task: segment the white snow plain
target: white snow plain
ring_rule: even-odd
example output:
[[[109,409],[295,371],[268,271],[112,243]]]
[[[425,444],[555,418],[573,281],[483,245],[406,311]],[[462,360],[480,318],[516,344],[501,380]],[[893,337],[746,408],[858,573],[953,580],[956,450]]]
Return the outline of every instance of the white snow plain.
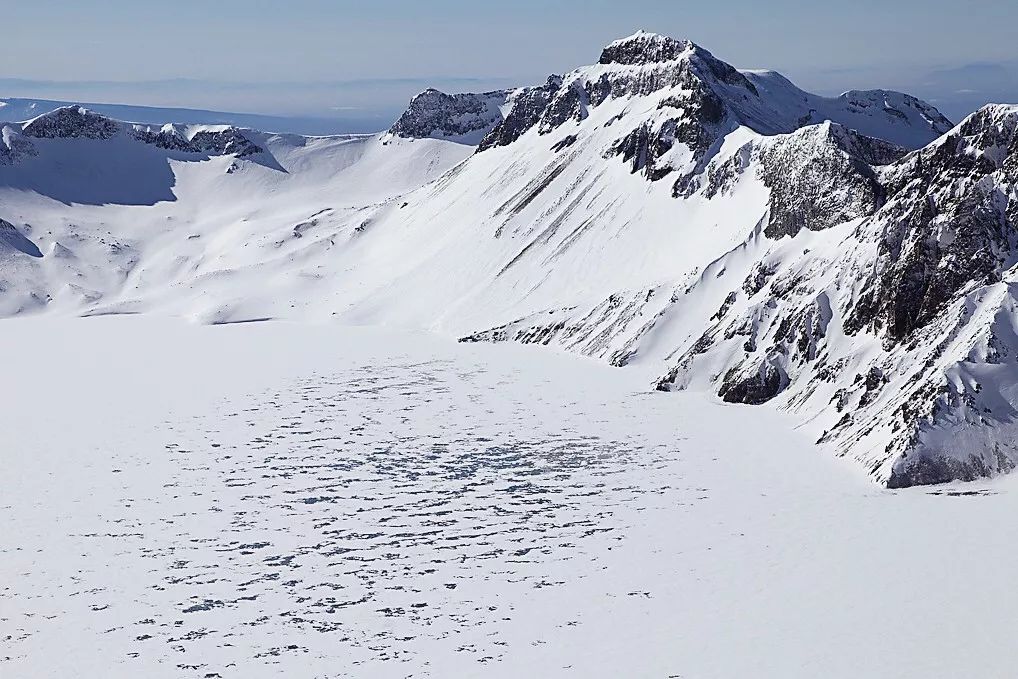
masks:
[[[593,360],[530,347],[460,344],[425,334],[325,324],[251,323],[210,327],[145,316],[88,318],[31,317],[4,322],[0,348],[6,358],[0,400],[0,526],[0,675],[7,677],[909,677],[1010,676],[1018,591],[1012,586],[1018,478],[893,492],[874,486],[856,465],[820,454],[790,416],[771,409],[725,406],[695,394],[650,392],[651,371],[613,369]]]

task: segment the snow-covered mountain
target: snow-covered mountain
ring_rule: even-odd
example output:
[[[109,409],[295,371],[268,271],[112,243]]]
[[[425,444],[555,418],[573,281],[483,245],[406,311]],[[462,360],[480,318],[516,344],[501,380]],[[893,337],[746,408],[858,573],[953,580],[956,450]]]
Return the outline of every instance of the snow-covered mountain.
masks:
[[[72,102],[50,99],[5,97],[0,99],[0,120],[27,120],[56,109],[69,106],[83,106],[89,110],[119,120],[148,125],[170,122],[188,125],[230,125],[283,133],[293,133],[312,136],[357,133],[373,133],[384,128],[387,122],[383,117],[375,120],[373,115],[358,116],[337,115],[332,117],[269,115],[173,107],[144,106],[121,104]]]
[[[265,134],[227,126],[126,125],[73,106],[2,128],[0,160],[0,314],[46,311],[87,315],[142,312],[184,315],[210,324],[280,317],[420,327],[470,340],[547,344],[646,372],[649,387],[704,390],[730,402],[775,405],[795,412],[825,448],[861,461],[878,482],[894,486],[973,478],[1010,470],[1018,460],[1014,355],[1018,356],[1018,319],[1012,292],[1018,176],[1018,107],[988,106],[954,127],[930,104],[894,91],[853,91],[831,99],[804,92],[773,71],[739,71],[693,43],[642,32],[606,46],[597,63],[531,87],[480,94],[421,93],[386,135],[316,138]]]

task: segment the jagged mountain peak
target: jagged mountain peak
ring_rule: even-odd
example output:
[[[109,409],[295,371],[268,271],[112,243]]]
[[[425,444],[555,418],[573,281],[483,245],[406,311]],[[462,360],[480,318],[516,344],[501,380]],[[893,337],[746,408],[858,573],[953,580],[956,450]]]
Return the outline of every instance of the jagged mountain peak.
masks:
[[[614,64],[635,65],[673,61],[689,54],[696,46],[690,41],[677,39],[659,34],[645,31],[641,29],[632,35],[618,39],[608,44],[603,50],[599,60],[600,64]]]
[[[1000,104],[992,103],[985,105],[968,116],[961,124],[974,120],[1007,124],[1013,124],[1018,114],[1018,104]]]
[[[490,93],[450,95],[430,89],[413,98],[409,107],[390,131],[400,137],[438,137],[478,144],[480,150],[510,145],[525,134],[548,135],[564,129],[561,136],[578,137],[609,124],[636,135],[633,139],[614,139],[613,146],[649,159],[636,169],[649,168],[647,176],[655,181],[669,174],[670,162],[660,162],[659,155],[670,155],[675,144],[687,145],[696,160],[686,171],[699,172],[715,151],[718,141],[741,126],[763,135],[785,134],[806,126],[830,120],[867,135],[913,150],[927,144],[952,126],[932,105],[905,94],[886,90],[850,91],[836,97],[822,97],[804,91],[773,71],[740,71],[692,41],[641,31],[606,45],[598,62],[549,79],[544,85]],[[609,110],[613,112],[588,120],[595,111]]]
[[[843,124],[829,120],[822,123],[803,127],[789,134],[788,138],[796,137],[806,140],[814,140],[820,143],[830,143],[849,155],[862,161],[871,166],[886,166],[904,157],[908,152],[907,148],[876,138],[867,136]]]
[[[940,190],[955,195],[977,183],[984,177],[999,170],[1018,171],[1018,105],[989,104],[983,107],[968,116],[948,132],[922,149],[918,149],[886,172],[885,182],[899,193],[911,183],[919,190],[935,191]]]
[[[756,95],[756,90],[752,83],[733,66],[715,57],[710,51],[691,41],[674,38],[641,30],[633,35],[610,43],[602,52],[598,64],[604,66],[667,69],[678,69],[679,74],[684,66],[690,69],[697,78],[704,81],[719,81],[728,85],[736,85]],[[667,84],[668,80],[660,80],[661,84]]]
[[[405,138],[439,138],[477,145],[488,132],[503,119],[502,109],[511,93],[508,89],[479,93],[448,94],[434,88],[428,88],[412,98],[407,109],[388,131],[392,135]]]
[[[956,135],[965,140],[964,148],[971,153],[976,153],[998,167],[1009,157],[1016,161],[1016,139],[1018,139],[1018,105],[989,104],[981,108],[966,118],[946,136],[947,140]]]
[[[21,131],[25,136],[37,138],[77,138],[108,139],[121,132],[121,125],[116,121],[77,105],[69,105],[43,114],[23,124]]]

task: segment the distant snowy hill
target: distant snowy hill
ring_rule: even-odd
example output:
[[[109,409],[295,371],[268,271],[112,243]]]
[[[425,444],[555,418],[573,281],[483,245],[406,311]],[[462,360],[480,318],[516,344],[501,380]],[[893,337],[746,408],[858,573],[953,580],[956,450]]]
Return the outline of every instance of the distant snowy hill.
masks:
[[[14,98],[1,98],[0,103],[0,120],[27,120],[61,107],[81,105],[94,112],[119,120],[145,124],[161,124],[165,123],[227,125],[277,132],[310,135],[326,135],[375,132],[385,126],[373,120],[348,117],[334,119],[314,117],[277,116],[196,109],[140,106],[120,104],[85,103],[40,99]]]
[[[0,313],[170,313],[213,324],[268,318],[322,319],[423,328],[472,341],[509,341],[553,346],[647,373],[648,388],[701,390],[733,403],[770,405],[791,410],[827,450],[858,460],[879,483],[900,486],[994,475],[1018,463],[1017,314],[1013,286],[1018,255],[1018,107],[990,106],[954,126],[930,104],[887,90],[853,91],[830,99],[804,92],[773,71],[738,71],[694,43],[642,32],[606,46],[597,63],[529,87],[479,94],[421,93],[385,135],[313,138],[255,132],[242,126],[127,124],[74,106],[3,126],[0,149]]]

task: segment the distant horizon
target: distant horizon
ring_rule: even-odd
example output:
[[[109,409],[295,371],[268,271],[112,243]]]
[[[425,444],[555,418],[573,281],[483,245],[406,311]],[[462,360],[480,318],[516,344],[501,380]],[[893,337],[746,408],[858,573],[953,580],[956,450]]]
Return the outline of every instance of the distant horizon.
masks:
[[[446,78],[437,76],[433,78],[366,79],[359,81],[284,82],[270,83],[213,81],[179,78],[149,81],[49,81],[0,77],[0,100],[26,100],[97,106],[163,109],[268,118],[290,121],[322,122],[329,132],[301,132],[311,134],[356,133],[384,130],[401,115],[413,96],[428,88],[435,88],[448,93],[477,92],[531,85],[540,81],[517,82],[507,78]],[[778,69],[759,69],[779,71],[803,89],[827,96],[835,96],[849,90],[889,89],[916,96],[932,104],[953,122],[958,122],[987,103],[1018,103],[1018,76],[1013,86],[1008,78],[999,79],[1001,93],[1013,92],[1013,96],[994,97],[988,90],[952,89],[941,85],[936,77],[911,87],[861,82],[832,87],[810,86]],[[931,76],[958,78],[973,74],[984,81],[1000,75],[999,65],[971,64],[958,69],[930,72]],[[320,101],[331,96],[330,87],[343,92],[345,97],[356,100],[357,105],[327,106]],[[278,98],[281,92],[287,95],[288,106],[280,106],[266,100]],[[337,123],[349,121],[349,129]],[[1018,63],[1013,71],[1018,74]]]
[[[9,24],[44,22],[56,38],[41,51],[26,42],[32,36],[14,34],[0,49],[9,71],[0,72],[0,97],[185,109],[275,117],[357,121],[358,130],[374,122],[382,130],[402,111],[413,95],[431,86],[447,92],[481,91],[536,84],[548,76],[594,62],[604,44],[642,29],[695,41],[736,68],[777,70],[804,89],[829,96],[853,89],[894,89],[925,99],[956,122],[986,103],[1018,103],[1018,49],[1010,39],[993,40],[993,32],[1008,33],[1017,13],[1000,0],[978,0],[969,11],[987,23],[978,41],[959,38],[948,21],[949,2],[905,0],[892,8],[867,0],[851,10],[811,5],[806,13],[792,0],[779,0],[763,10],[746,0],[733,1],[726,9],[744,21],[733,23],[721,9],[645,0],[621,8],[602,0],[583,3],[567,0],[549,9],[533,0],[514,3],[513,8],[479,7],[455,0],[432,1],[425,10],[402,0],[381,0],[368,9],[346,1],[295,0],[284,14],[273,12],[269,4],[224,0],[220,5],[243,40],[208,30],[203,2],[183,0],[168,17],[153,5],[114,1],[75,18],[53,0],[8,9]],[[156,36],[146,30],[153,12],[165,29]],[[838,25],[838,31],[816,31],[816,26]],[[116,28],[116,40],[101,39]],[[135,34],[147,36],[143,45]]]

